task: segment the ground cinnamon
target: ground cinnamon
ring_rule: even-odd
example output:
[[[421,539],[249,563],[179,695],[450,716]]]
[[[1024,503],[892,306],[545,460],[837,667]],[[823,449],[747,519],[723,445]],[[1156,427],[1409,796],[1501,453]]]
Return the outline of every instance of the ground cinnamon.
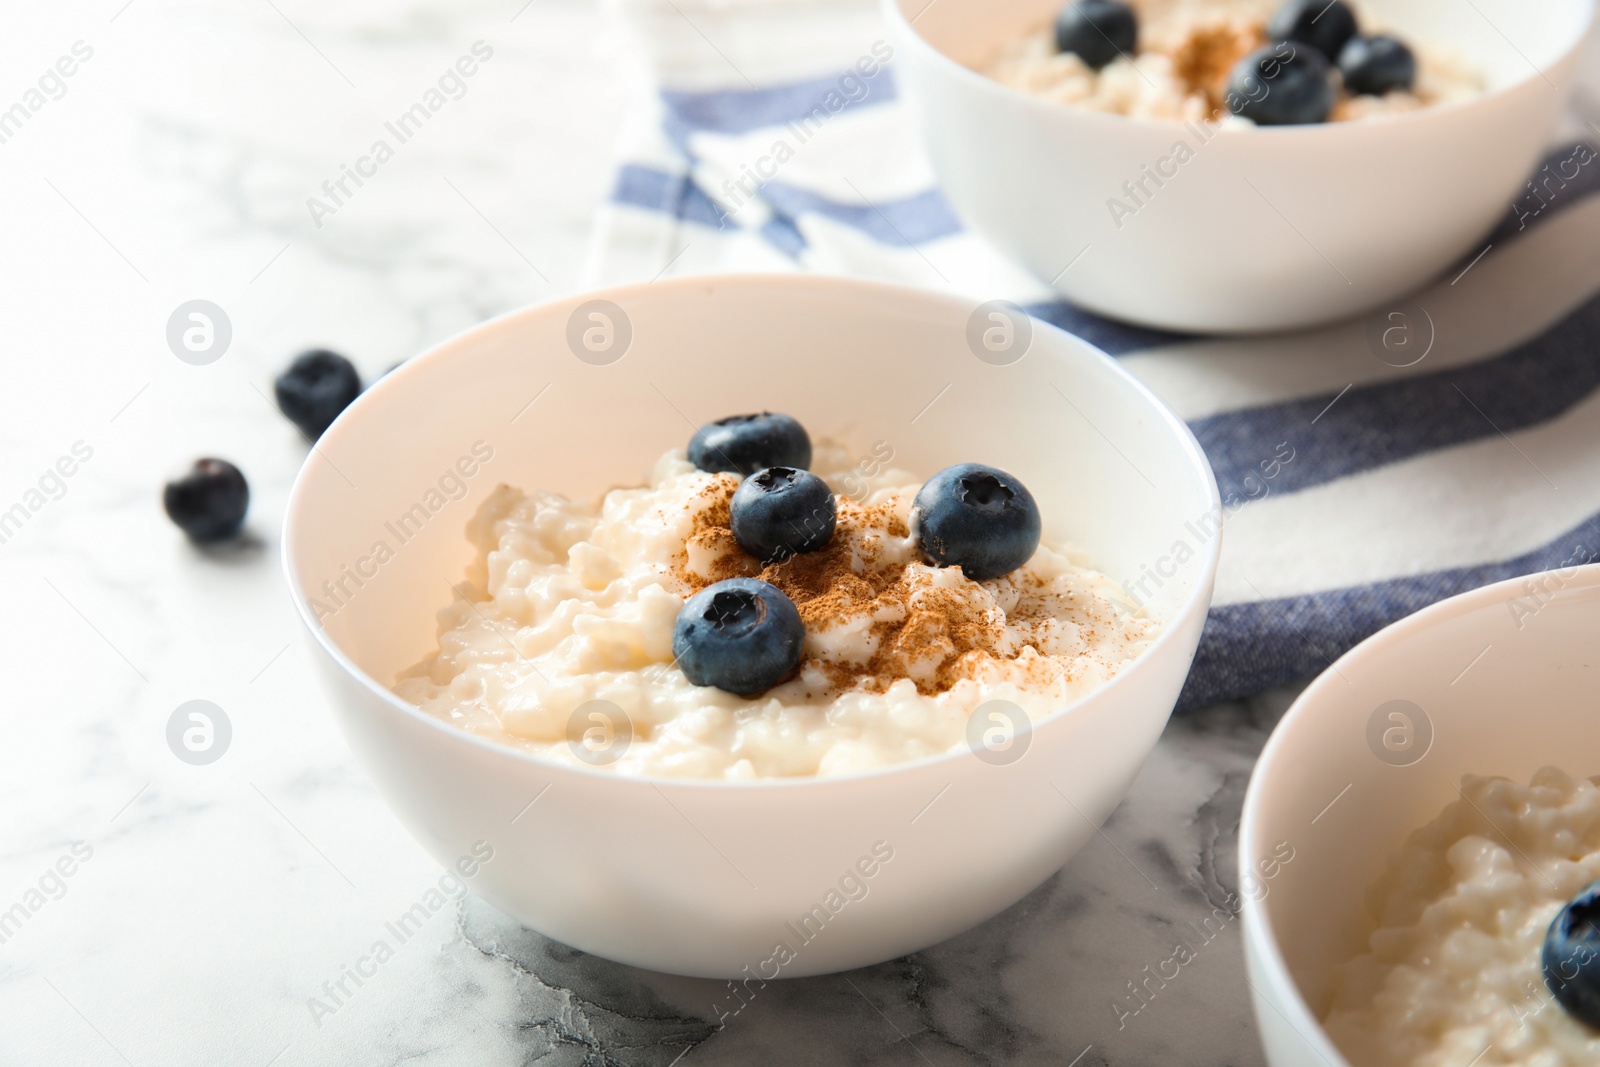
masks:
[[[1232,69],[1240,59],[1267,41],[1259,25],[1242,20],[1213,22],[1194,25],[1172,51],[1173,70],[1190,92],[1205,95],[1213,116],[1224,107],[1227,86]]]
[[[836,495],[837,522],[833,538],[822,549],[765,565],[741,549],[728,526],[730,501],[739,483],[736,476],[722,474],[685,507],[694,513],[691,533],[670,569],[688,596],[715,582],[735,577],[752,577],[774,584],[795,602],[809,635],[822,635],[841,626],[866,629],[873,651],[863,662],[849,662],[813,656],[804,664],[827,676],[836,689],[882,692],[898,679],[909,678],[923,694],[941,693],[965,678],[982,678],[1004,660],[1006,677],[1044,686],[1065,678],[1060,661],[1045,656],[1030,644],[1006,648],[1007,613],[984,597],[974,596],[974,583],[958,582],[955,588],[930,582],[925,569],[907,564],[903,551],[889,551],[890,540],[909,537],[901,500],[866,505]],[[1011,614],[1013,624],[1037,623],[1054,616],[1051,593],[1040,578],[1021,570],[1004,579],[1019,609]]]

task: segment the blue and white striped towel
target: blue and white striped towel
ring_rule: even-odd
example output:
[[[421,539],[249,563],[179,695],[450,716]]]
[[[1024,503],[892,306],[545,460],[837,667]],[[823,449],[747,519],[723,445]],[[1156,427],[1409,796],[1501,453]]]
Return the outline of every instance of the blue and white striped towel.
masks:
[[[597,224],[585,280],[607,285],[697,271],[792,270],[850,274],[1014,301],[1118,357],[1188,422],[1211,460],[1230,511],[1217,596],[1179,709],[1243,696],[1317,672],[1367,634],[1438,599],[1493,581],[1600,558],[1600,198],[1598,94],[1582,86],[1535,194],[1511,205],[1480,259],[1463,263],[1414,298],[1434,324],[1434,343],[1420,363],[1397,368],[1375,358],[1365,319],[1303,334],[1253,339],[1187,337],[1115,323],[1067,305],[960,225],[939,192],[893,77],[885,28],[871,3],[841,0],[625,0],[621,9],[657,76],[658,90],[639,103],[624,135],[616,187]],[[800,125],[820,104],[829,118]],[[1584,69],[1600,83],[1600,63]]]

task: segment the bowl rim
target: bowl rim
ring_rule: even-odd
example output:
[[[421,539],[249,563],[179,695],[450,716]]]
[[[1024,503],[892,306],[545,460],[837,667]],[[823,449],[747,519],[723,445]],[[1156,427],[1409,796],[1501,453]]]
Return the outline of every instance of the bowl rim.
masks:
[[[1548,62],[1540,65],[1527,60],[1527,73],[1498,87],[1467,99],[1426,106],[1413,111],[1384,116],[1379,120],[1272,125],[1230,125],[1215,116],[1196,121],[1124,115],[1057,102],[1008,86],[960,63],[926,39],[913,23],[919,15],[907,20],[897,0],[879,0],[892,32],[963,82],[993,99],[1019,103],[1042,118],[1068,116],[1082,119],[1087,125],[1103,124],[1107,131],[1129,126],[1170,135],[1199,121],[1212,122],[1216,130],[1236,137],[1251,134],[1276,137],[1341,136],[1331,131],[1369,130],[1375,127],[1401,129],[1409,125],[1485,105],[1521,90],[1536,80],[1545,80],[1565,101],[1577,86],[1558,87],[1548,79],[1549,72],[1569,62],[1584,45],[1594,27],[1600,0],[1578,0],[1585,9],[1573,39]]]
[[[967,756],[962,747],[935,755],[840,775],[755,778],[747,780],[680,777],[658,774],[619,774],[609,770],[561,762],[477,735],[445,722],[404,700],[353,662],[314,619],[296,569],[297,524],[301,522],[312,450],[296,476],[284,509],[280,557],[288,592],[297,614],[317,645],[342,671],[395,712],[442,733],[441,741],[463,742],[551,773],[569,772],[621,783],[685,789],[814,789],[837,783],[911,775]],[[679,289],[702,290],[707,286],[755,289],[794,288],[824,295],[852,292],[878,296],[882,305],[939,302],[965,304],[969,298],[955,293],[842,276],[789,273],[737,273],[696,275],[587,290],[518,307],[446,338],[405,362],[410,363],[479,342],[510,329],[521,319],[543,315],[599,297],[620,303],[649,289],[653,300]],[[1176,640],[1185,623],[1208,612],[1223,540],[1221,523],[1200,548],[1205,556],[1192,590],[1165,623],[1154,641],[1111,680],[1027,725],[1029,734],[1129,684],[1126,680]],[[1036,332],[1056,333],[1110,371],[1145,402],[1153,419],[1176,435],[1191,475],[1201,477],[1211,511],[1222,507],[1213,470],[1188,425],[1127,369],[1090,342],[1030,315]],[[366,401],[366,390],[333,422],[335,427]]]
[[[1243,880],[1257,854],[1252,849],[1262,803],[1263,769],[1284,758],[1280,753],[1300,724],[1318,714],[1326,693],[1340,680],[1339,671],[1355,660],[1366,657],[1391,644],[1401,644],[1448,621],[1468,615],[1520,593],[1529,578],[1553,570],[1515,576],[1451,596],[1397,620],[1358,643],[1321,672],[1293,702],[1273,730],[1254,765],[1242,805],[1236,875]],[[1265,983],[1280,994],[1273,1004],[1286,1020],[1329,1065],[1350,1066],[1312,1010],[1288,966],[1267,914],[1266,897],[1256,901],[1243,894],[1241,910],[1247,953],[1253,946],[1263,967]],[[1600,563],[1581,564],[1573,578],[1563,584],[1561,592],[1600,588]],[[1252,982],[1251,987],[1257,999],[1269,999]]]

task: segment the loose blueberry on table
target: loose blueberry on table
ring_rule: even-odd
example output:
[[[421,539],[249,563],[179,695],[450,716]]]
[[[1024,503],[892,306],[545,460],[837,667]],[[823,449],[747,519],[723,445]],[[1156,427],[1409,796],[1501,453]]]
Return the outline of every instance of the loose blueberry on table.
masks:
[[[1132,56],[1136,48],[1138,27],[1136,14],[1129,5],[1118,0],[1070,0],[1059,12],[1055,25],[1055,41],[1058,52],[1075,54],[1092,69],[1099,70],[1121,56]]]
[[[1267,25],[1267,36],[1274,41],[1296,41],[1311,45],[1331,62],[1337,60],[1343,47],[1357,32],[1357,23],[1353,12],[1340,0],[1290,0],[1274,13]]]
[[[1357,94],[1382,95],[1392,91],[1412,89],[1416,73],[1416,60],[1410,48],[1397,38],[1387,35],[1357,36],[1351,38],[1343,47],[1337,59],[1347,91]]]
[[[675,619],[672,647],[679,667],[692,684],[717,688],[743,697],[758,694],[785,680],[798,666],[805,634],[803,622],[792,600],[774,585],[754,579],[736,578],[714,583],[688,600]]]
[[[314,442],[361,392],[360,378],[353,364],[343,356],[327,350],[312,350],[297,356],[288,368],[276,378],[274,385],[278,408],[310,439]]]
[[[1326,121],[1338,96],[1329,61],[1316,48],[1294,48],[1280,42],[1261,47],[1243,58],[1234,67],[1227,86],[1227,101],[1235,113],[1260,125],[1288,125],[1320,123]]]
[[[166,484],[163,495],[164,508],[170,519],[193,540],[200,543],[221,541],[234,536],[242,526],[249,504],[248,483],[238,468],[223,459],[201,458],[183,476]]]
[[[1576,895],[1558,913],[1548,929],[1543,946],[1541,963],[1545,982],[1552,995],[1567,1013],[1589,1026],[1600,1030],[1600,882],[1595,882]]]
[[[812,552],[826,545],[832,536],[836,525],[836,505],[832,490],[821,478],[811,472],[785,466],[767,467],[745,478],[731,499],[730,528],[743,550],[765,563],[780,561],[796,554]]]
[[[1037,504],[1022,483],[1002,470],[978,464],[959,464],[939,471],[923,485],[914,498],[911,512],[912,526],[926,561],[938,567],[960,566],[965,577],[978,581],[1003,576],[1028,562],[1040,542],[1042,524]]]
[[[766,468],[780,466],[803,470],[809,468],[813,450],[808,434],[798,421],[787,415],[763,412],[758,414],[732,416],[702,426],[693,434],[688,447],[688,459],[700,470],[714,473],[727,472],[747,476]]]

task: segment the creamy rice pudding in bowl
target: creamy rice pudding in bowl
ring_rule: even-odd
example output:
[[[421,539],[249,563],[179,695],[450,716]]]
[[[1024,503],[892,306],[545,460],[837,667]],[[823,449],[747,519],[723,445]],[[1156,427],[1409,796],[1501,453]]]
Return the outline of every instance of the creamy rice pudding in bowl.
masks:
[[[1339,659],[1286,713],[1259,761],[1247,794],[1239,842],[1247,969],[1268,1062],[1276,1067],[1318,1064],[1358,1067],[1567,1067],[1600,1062],[1600,827],[1600,706],[1593,677],[1600,664],[1600,567],[1590,564],[1507,581],[1444,601],[1389,627]]]
[[[1370,120],[1473,99],[1487,89],[1487,76],[1463,55],[1362,25],[1359,3],[1345,0],[1068,0],[1051,21],[1023,37],[1002,43],[979,70],[1000,83],[1046,100],[1109,113],[1241,130],[1255,125],[1295,125]]]
[[[542,933],[605,957],[676,973],[758,980],[842,970],[923,948],[994,915],[1058,869],[1113,809],[1162,731],[1192,659],[1209,600],[1220,540],[1215,482],[1189,431],[1122,369],[1086,344],[1003,305],[843,279],[747,276],[666,281],[538,306],[490,322],[400,367],[363,395],[323,436],[296,484],[285,526],[286,571],[347,739],[397,814],[430,853],[449,864],[484,840],[496,850],[473,881],[479,895]],[[999,354],[975,341],[998,315],[1011,318],[1013,347]]]
[[[1534,8],[1509,0],[1075,0],[882,0],[897,44],[897,72],[917,106],[940,185],[963,220],[1074,303],[1120,319],[1182,331],[1253,332],[1304,326],[1363,311],[1416,288],[1483,247],[1485,233],[1508,218],[1554,134],[1593,11],[1593,0],[1551,0]]]
[[[972,725],[1039,719],[1104,685],[1149,647],[1160,629],[1112,580],[1060,545],[1040,544],[1036,527],[1004,567],[938,566],[926,549],[936,538],[915,502],[938,495],[893,465],[893,446],[882,437],[869,450],[823,440],[812,457],[803,427],[787,419],[805,445],[801,469],[755,459],[730,473],[719,449],[691,458],[679,447],[658,458],[648,484],[587,502],[500,486],[467,526],[480,554],[440,621],[440,650],[403,675],[395,691],[443,720],[526,751],[623,773],[737,780],[853,773],[963,749]],[[1019,481],[1004,472],[981,468],[950,482],[942,501],[982,520],[1025,510],[1037,527],[1038,510]],[[744,648],[724,645],[741,610],[755,612]],[[973,531],[973,546],[987,546],[1006,533],[985,523]],[[997,497],[993,508],[977,506],[986,489]],[[763,505],[795,514],[763,517]]]

